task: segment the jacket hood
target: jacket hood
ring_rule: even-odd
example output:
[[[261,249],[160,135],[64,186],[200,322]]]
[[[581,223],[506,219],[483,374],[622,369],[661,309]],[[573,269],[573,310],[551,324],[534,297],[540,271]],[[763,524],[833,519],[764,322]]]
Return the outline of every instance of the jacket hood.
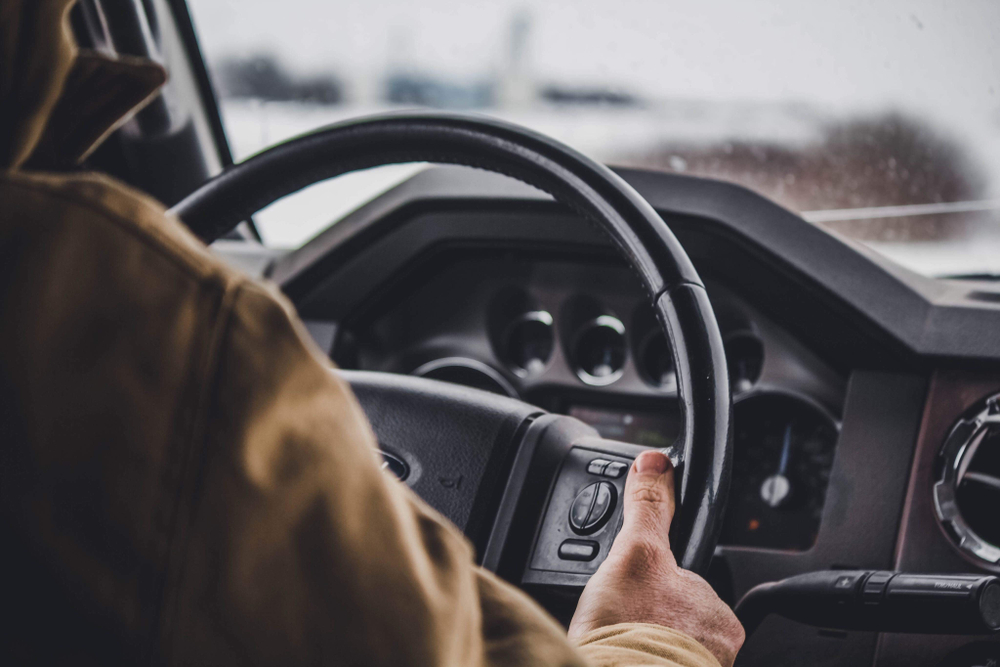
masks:
[[[154,61],[126,56],[115,56],[77,48],[70,26],[69,14],[75,0],[0,0],[0,172],[27,167],[35,169],[64,169],[79,163],[97,147],[103,139],[152,98],[166,79],[166,71]]]

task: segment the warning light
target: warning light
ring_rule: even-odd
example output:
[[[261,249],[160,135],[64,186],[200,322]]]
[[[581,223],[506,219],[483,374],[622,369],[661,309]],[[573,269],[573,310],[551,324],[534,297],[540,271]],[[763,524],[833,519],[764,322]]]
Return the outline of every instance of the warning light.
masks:
[[[760,521],[756,519],[752,519],[749,521],[748,528],[750,531],[754,531],[758,529],[760,525]]]

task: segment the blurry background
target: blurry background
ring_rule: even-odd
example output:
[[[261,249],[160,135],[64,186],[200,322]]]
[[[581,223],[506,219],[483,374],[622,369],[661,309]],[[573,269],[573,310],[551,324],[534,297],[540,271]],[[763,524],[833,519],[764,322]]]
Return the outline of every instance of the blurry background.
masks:
[[[919,0],[874,3],[728,0],[689,2],[630,0],[188,0],[214,82],[234,158],[238,161],[272,144],[339,119],[387,109],[421,107],[465,110],[498,116],[545,132],[604,162],[713,177],[741,183],[827,228],[862,241],[907,266],[930,275],[1000,274],[1000,57],[996,49],[1000,2]],[[319,184],[254,216],[266,243],[278,247],[297,247],[353,208],[421,168],[413,165],[378,169]]]

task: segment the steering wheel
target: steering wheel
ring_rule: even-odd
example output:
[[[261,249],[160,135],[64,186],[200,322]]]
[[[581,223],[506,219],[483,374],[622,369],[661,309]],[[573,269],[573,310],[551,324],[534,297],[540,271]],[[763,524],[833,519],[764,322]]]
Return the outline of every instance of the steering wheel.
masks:
[[[671,450],[678,476],[678,502],[670,539],[680,566],[705,574],[720,532],[731,467],[731,398],[721,335],[703,284],[681,245],[654,209],[632,188],[608,168],[543,135],[502,121],[460,114],[404,113],[372,116],[333,125],[281,144],[223,172],[176,205],[172,211],[203,241],[211,242],[263,207],[310,184],[356,170],[397,163],[428,162],[464,165],[504,174],[544,191],[605,232],[639,277],[672,350],[682,417],[680,435]],[[541,550],[573,536],[566,515],[587,480],[586,456],[629,461],[645,448],[601,439],[593,429],[570,417],[548,414],[525,403],[442,382],[386,373],[342,371],[362,404],[380,441],[411,474],[407,482],[427,501],[458,524],[480,546],[483,566],[505,571],[510,578],[538,563],[560,562]],[[569,560],[559,574],[550,566],[538,567],[524,582],[583,584],[603,557],[584,562]],[[613,518],[589,539],[605,552],[614,537],[616,522]],[[619,493],[624,480],[615,480]]]

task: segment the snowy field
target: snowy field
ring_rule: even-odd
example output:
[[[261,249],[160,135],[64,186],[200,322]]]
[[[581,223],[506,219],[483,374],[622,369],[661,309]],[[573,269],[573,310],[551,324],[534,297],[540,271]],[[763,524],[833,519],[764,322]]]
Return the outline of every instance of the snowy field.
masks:
[[[639,107],[566,109],[535,108],[503,111],[504,119],[544,132],[597,159],[614,161],[621,155],[640,155],[657,146],[681,141],[694,145],[709,145],[731,140],[772,144],[794,149],[818,141],[826,119],[802,108],[746,105],[715,105],[707,108],[691,104],[664,110]],[[279,248],[296,248],[365,202],[421,170],[425,165],[399,165],[360,172],[312,186],[261,211],[255,218],[267,245]],[[235,160],[239,161],[271,145],[322,126],[348,118],[386,109],[352,106],[314,106],[246,100],[224,100],[222,111]],[[1000,216],[996,209],[978,213],[962,236],[945,240],[901,243],[865,243],[906,268],[928,275],[944,275],[1000,272]],[[671,159],[670,166],[682,172],[683,161],[675,165]],[[815,217],[810,211],[800,211],[807,219]]]

